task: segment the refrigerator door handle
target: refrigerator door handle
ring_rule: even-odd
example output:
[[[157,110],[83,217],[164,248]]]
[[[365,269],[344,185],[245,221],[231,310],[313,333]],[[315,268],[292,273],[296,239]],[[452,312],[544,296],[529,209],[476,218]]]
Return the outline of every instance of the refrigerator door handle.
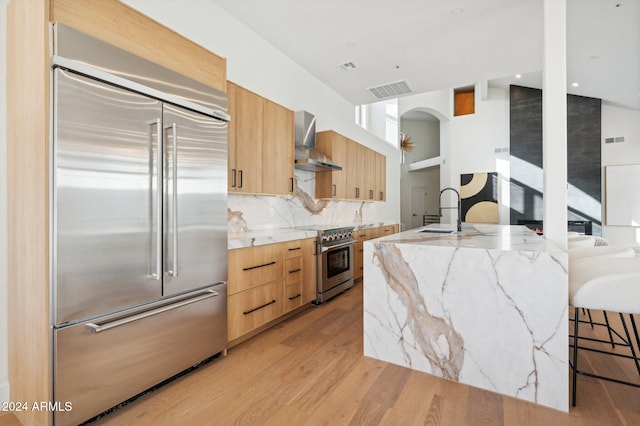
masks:
[[[170,127],[172,131],[172,165],[171,163],[172,171],[172,183],[171,181],[172,189],[171,214],[172,250],[172,267],[168,272],[169,276],[175,277],[178,276],[178,224],[177,215],[178,211],[177,204],[178,200],[177,187],[177,140],[177,127],[176,123],[172,123]]]
[[[204,293],[200,293],[197,296],[166,305],[147,311],[142,312],[131,316],[108,322],[102,324],[92,323],[87,323],[85,327],[94,333],[98,333],[121,326],[128,324],[132,322],[146,318],[179,308],[183,306],[221,295],[218,291],[211,289],[207,289]]]
[[[157,119],[154,124],[156,125],[157,132],[156,167],[157,167],[156,184],[156,240],[155,263],[155,273],[152,273],[152,277],[157,280],[162,280],[162,246],[161,242],[163,238],[162,215],[161,216],[163,201],[162,197],[163,179],[163,164],[162,160],[163,146],[163,142],[161,120]]]

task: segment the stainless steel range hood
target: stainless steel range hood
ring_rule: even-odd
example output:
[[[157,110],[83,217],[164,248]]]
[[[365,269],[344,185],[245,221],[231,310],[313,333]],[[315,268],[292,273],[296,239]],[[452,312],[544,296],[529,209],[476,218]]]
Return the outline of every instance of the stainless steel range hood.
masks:
[[[295,131],[295,168],[308,171],[318,172],[342,170],[342,167],[336,164],[330,159],[316,150],[315,116],[305,111],[298,111],[294,113]]]

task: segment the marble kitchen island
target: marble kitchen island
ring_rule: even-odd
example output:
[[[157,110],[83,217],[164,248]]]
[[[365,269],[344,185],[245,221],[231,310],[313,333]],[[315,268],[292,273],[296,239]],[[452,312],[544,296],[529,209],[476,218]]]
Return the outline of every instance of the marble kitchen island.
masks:
[[[370,357],[568,412],[568,254],[523,226],[476,224],[463,224],[462,232],[440,233],[411,230],[364,243],[364,354]],[[442,225],[430,225],[427,229],[442,228]]]

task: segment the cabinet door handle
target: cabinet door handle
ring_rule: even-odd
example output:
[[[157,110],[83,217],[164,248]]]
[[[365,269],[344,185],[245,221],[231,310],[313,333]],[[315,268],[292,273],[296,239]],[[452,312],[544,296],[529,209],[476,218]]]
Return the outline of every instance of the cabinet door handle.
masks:
[[[241,170],[239,170],[239,186],[237,187],[242,188],[243,186],[243,171]]]
[[[233,169],[232,170],[232,183],[231,187],[234,188],[236,187],[236,175],[237,173],[235,168]]]
[[[247,315],[251,313],[266,307],[274,303],[276,303],[276,301],[274,298],[273,300],[257,307],[243,312],[244,315]]]
[[[302,248],[300,247],[294,247],[292,248],[288,248],[289,251],[294,251],[299,250]]]
[[[336,184],[333,184],[332,187],[332,196],[336,196]]]
[[[301,294],[299,293],[296,295],[288,298],[289,300],[293,300],[299,297],[301,297]]]
[[[294,179],[292,178],[290,178],[290,192],[294,192]]]
[[[380,200],[384,200],[384,192],[380,191]]]
[[[369,192],[369,199],[371,199],[371,201],[374,197],[373,193],[374,191],[370,189]]]
[[[243,268],[243,271],[247,271],[264,267],[276,264],[276,261],[272,261],[272,262],[267,263],[250,267]]]
[[[299,268],[292,270],[288,271],[289,274],[296,273],[296,272],[300,272],[301,270],[301,268]]]

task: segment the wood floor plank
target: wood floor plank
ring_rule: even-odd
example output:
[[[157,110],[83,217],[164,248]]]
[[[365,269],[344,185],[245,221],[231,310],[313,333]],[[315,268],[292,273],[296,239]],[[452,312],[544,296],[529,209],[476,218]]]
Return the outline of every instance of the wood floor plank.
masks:
[[[362,402],[371,402],[390,409],[396,402],[409,377],[411,370],[390,364],[386,366],[382,373],[364,397]]]
[[[472,426],[479,425],[491,425],[500,426],[504,425],[503,400],[503,396],[493,393],[484,391],[477,388],[469,388],[468,400],[464,424]]]
[[[393,407],[389,410],[381,421],[381,425],[396,426],[394,425],[426,424],[430,406],[431,406],[435,393],[435,379],[431,376],[414,371],[412,371]]]
[[[387,364],[383,362],[369,358],[361,358],[344,377],[339,380],[332,392],[324,395],[316,394],[318,400],[314,409],[310,414],[313,420],[312,424],[331,425],[341,425],[348,424],[355,415],[359,408],[363,397],[373,385],[384,369]]]

